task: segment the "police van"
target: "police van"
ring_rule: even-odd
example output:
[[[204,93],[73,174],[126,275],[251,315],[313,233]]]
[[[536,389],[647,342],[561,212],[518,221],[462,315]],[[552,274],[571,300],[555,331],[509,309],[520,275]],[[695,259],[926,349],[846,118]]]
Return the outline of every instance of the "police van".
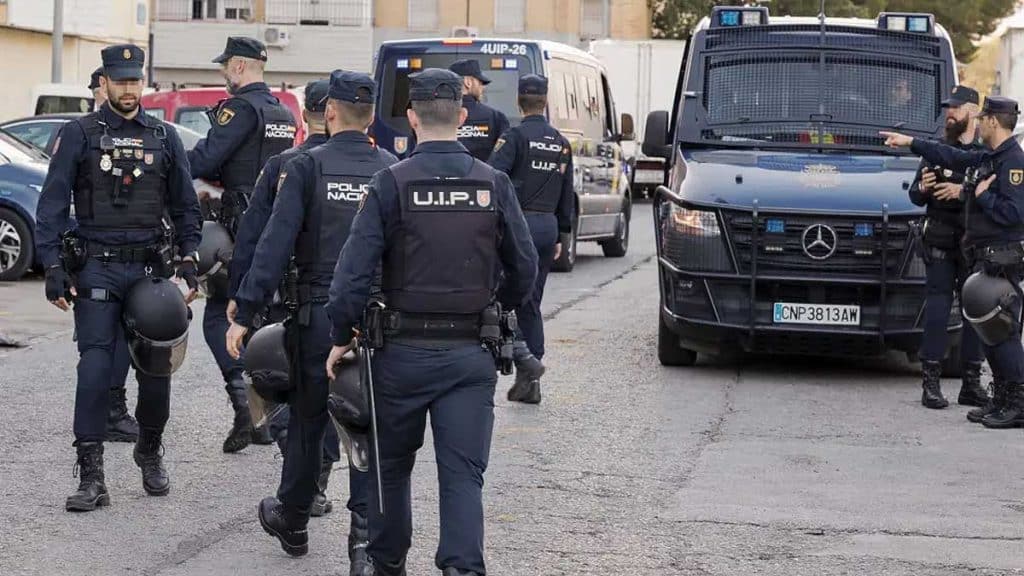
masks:
[[[569,271],[575,265],[577,241],[598,241],[607,257],[624,257],[628,248],[631,211],[628,165],[624,162],[620,142],[633,139],[633,118],[626,114],[618,118],[605,68],[594,56],[560,43],[514,39],[451,38],[384,42],[375,57],[375,78],[380,87],[374,123],[370,131],[378,144],[402,158],[408,155],[412,141],[407,115],[409,75],[425,68],[447,68],[458,59],[477,59],[483,71],[493,81],[487,86],[483,101],[506,115],[514,127],[522,120],[517,105],[518,77],[532,73],[549,78],[548,120],[572,143],[574,154],[574,182],[577,196],[576,215],[570,237],[564,239],[562,257],[555,263],[554,270]]]
[[[673,110],[653,112],[647,118],[644,152],[667,159],[666,183],[657,190],[653,204],[659,266],[660,303],[658,353],[663,365],[693,365],[699,352],[713,354],[732,349],[760,352],[848,356],[878,355],[892,348],[915,356],[921,339],[926,276],[915,233],[924,211],[910,203],[907,191],[915,175],[918,159],[886,149],[878,131],[895,129],[920,137],[940,137],[945,123],[941,103],[957,79],[950,37],[931,15],[883,13],[874,19],[772,17],[766,7],[716,7],[696,27],[682,61]],[[961,321],[955,304],[946,323],[951,334],[959,331]],[[957,349],[952,349],[948,365],[956,364]]]

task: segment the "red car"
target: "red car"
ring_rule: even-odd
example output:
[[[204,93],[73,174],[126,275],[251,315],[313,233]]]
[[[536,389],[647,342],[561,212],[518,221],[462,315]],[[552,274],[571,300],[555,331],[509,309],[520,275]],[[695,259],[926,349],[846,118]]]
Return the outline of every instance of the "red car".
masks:
[[[148,113],[169,122],[182,125],[205,136],[210,128],[210,120],[205,112],[230,96],[223,87],[202,87],[200,88],[186,88],[169,91],[159,91],[142,95],[142,104]],[[301,113],[302,104],[296,94],[288,90],[272,89],[271,91],[292,113],[298,125],[295,142],[296,146],[304,141],[306,132]]]

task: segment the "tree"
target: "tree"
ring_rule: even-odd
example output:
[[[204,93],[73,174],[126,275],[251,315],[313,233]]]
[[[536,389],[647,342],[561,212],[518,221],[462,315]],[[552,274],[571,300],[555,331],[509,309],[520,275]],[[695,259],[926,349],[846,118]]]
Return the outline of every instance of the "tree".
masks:
[[[957,59],[966,63],[974,56],[976,49],[975,42],[994,31],[1000,21],[1014,10],[1017,0],[825,0],[826,12],[828,16],[873,18],[882,11],[903,12],[921,12],[934,14],[937,22],[943,25],[950,34]],[[722,0],[717,2],[706,0],[649,0],[652,8],[654,36],[658,38],[686,38],[700,19],[709,14],[714,5],[744,5],[742,0]],[[773,0],[767,5],[774,15],[816,16],[820,10],[820,0]]]

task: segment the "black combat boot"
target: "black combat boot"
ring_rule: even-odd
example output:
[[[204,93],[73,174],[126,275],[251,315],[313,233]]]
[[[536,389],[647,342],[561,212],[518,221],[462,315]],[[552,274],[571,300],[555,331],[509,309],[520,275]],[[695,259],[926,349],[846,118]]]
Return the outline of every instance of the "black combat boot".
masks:
[[[350,576],[375,576],[374,569],[367,553],[367,547],[369,543],[368,519],[354,511],[351,515],[350,532],[348,538],[348,553],[350,561]]]
[[[271,445],[275,443],[274,438],[273,438],[267,425],[262,425],[264,426],[254,427],[252,434],[252,444],[259,445]]]
[[[1007,383],[1005,395],[1006,400],[1002,408],[998,411],[982,417],[981,422],[986,428],[1001,429],[1024,427],[1024,383]]]
[[[442,576],[480,576],[477,572],[473,571],[465,571],[452,567],[447,567],[442,571]]]
[[[103,444],[96,442],[76,442],[77,458],[76,468],[80,481],[77,491],[66,499],[66,511],[91,511],[100,506],[106,506],[110,504],[109,495],[105,486],[105,480],[103,468]]]
[[[310,509],[310,516],[315,517],[321,517],[329,513],[333,510],[333,505],[326,495],[326,491],[330,475],[332,470],[333,462],[327,461],[322,462],[321,472],[317,481],[317,491]]]
[[[981,385],[981,374],[982,362],[969,362],[962,368],[962,386],[958,398],[958,404],[966,406],[984,407],[988,405],[990,398],[988,391]]]
[[[308,534],[305,527],[299,527],[297,522],[290,518],[283,504],[276,497],[267,497],[261,501],[258,510],[258,514],[261,525],[266,533],[278,539],[283,550],[289,555],[295,557],[302,556],[308,553]]]
[[[110,389],[110,407],[107,424],[106,435],[106,442],[125,442],[132,443],[137,441],[139,432],[138,422],[128,413],[126,398],[126,391],[123,385]]]
[[[134,461],[141,468],[144,490],[151,496],[163,496],[169,492],[169,478],[162,461],[162,451],[161,432],[143,428],[140,431],[140,436],[133,453]]]
[[[233,425],[223,445],[223,453],[235,453],[241,451],[252,443],[253,428],[251,415],[249,411],[244,381],[237,380],[225,385],[234,413]]]
[[[941,363],[932,361],[921,361],[923,381],[922,384],[923,389],[921,401],[922,405],[931,409],[942,409],[948,407],[948,402],[942,395],[940,382],[942,370]]]
[[[536,395],[537,399],[535,403],[539,402],[539,380],[547,370],[541,362],[541,361],[531,354],[519,359],[515,360],[516,371],[515,382],[508,392],[507,397],[509,401],[518,402],[527,402],[526,398],[530,397],[531,392],[534,387],[532,383],[536,382]]]
[[[991,383],[992,395],[985,406],[971,410],[967,413],[966,417],[970,422],[977,423],[981,423],[986,416],[999,412],[1006,405],[1006,398],[1007,388],[1002,381],[996,379]]]
[[[406,565],[406,561],[404,558],[398,565],[393,565],[371,558],[370,561],[372,569],[370,573],[374,576],[407,576]]]

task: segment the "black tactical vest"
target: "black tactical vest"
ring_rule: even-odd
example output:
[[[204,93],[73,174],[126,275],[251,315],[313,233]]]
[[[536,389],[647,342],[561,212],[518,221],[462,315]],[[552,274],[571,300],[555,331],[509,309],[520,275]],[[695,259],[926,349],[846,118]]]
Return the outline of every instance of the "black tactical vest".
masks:
[[[541,136],[528,137],[526,132],[519,127],[522,145],[526,148],[519,153],[520,160],[513,169],[510,178],[516,190],[523,211],[554,213],[558,207],[564,178],[572,178],[572,174],[565,174],[572,149],[564,141],[559,132],[549,125],[545,125]]]
[[[349,235],[352,223],[372,176],[388,166],[379,150],[367,143],[365,152],[361,150],[359,154],[332,146],[321,146],[306,152],[314,161],[316,181],[312,196],[307,198],[307,217],[296,243],[296,262],[299,272],[299,284],[329,285],[340,253]]]
[[[272,103],[267,101],[267,94],[261,91],[241,93],[233,97],[246,101],[254,108],[258,120],[256,130],[252,136],[246,139],[221,168],[221,176],[225,192],[250,195],[260,171],[270,157],[281,153],[293,146],[296,132],[296,123],[290,111],[274,98]],[[219,113],[219,107],[214,116]]]
[[[166,143],[166,129],[162,123],[131,136],[124,135],[124,131],[111,130],[102,120],[99,113],[91,113],[77,120],[88,141],[88,153],[80,165],[74,190],[75,218],[83,226],[95,229],[159,229],[164,216],[168,174],[171,160]]]
[[[482,161],[486,161],[492,152],[497,140],[502,135],[497,133],[498,127],[494,125],[494,114],[489,108],[468,96],[463,96],[463,102],[469,113],[466,120],[457,130],[457,137],[460,143],[476,158]]]
[[[396,234],[384,253],[382,288],[389,307],[399,311],[423,314],[477,314],[490,304],[497,286],[498,248],[500,241],[499,218],[494,199],[494,170],[478,160],[466,176],[441,178],[431,174],[424,162],[413,160],[390,167],[399,195],[400,218]]]

